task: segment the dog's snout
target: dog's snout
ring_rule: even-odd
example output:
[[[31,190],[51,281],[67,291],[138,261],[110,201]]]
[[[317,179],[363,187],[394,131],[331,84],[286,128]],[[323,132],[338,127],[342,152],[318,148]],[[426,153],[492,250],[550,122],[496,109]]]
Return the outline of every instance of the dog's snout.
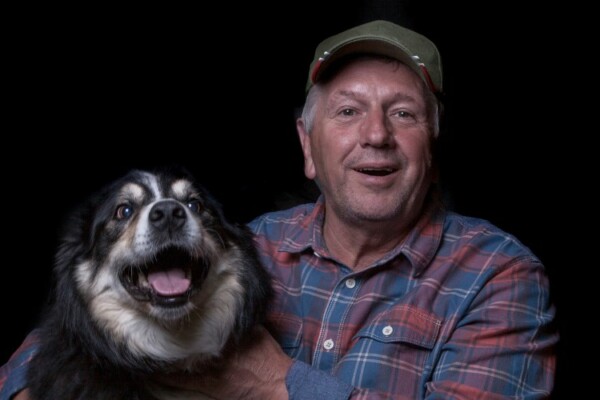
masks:
[[[156,203],[151,209],[149,215],[149,221],[153,227],[160,231],[169,230],[175,230],[180,228],[185,224],[186,218],[186,212],[181,204],[172,200],[167,200]]]

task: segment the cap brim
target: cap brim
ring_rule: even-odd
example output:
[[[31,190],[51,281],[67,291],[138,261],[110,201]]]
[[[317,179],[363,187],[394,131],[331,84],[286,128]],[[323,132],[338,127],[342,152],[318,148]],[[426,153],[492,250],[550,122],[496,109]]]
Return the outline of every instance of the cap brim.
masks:
[[[331,51],[327,57],[314,65],[311,74],[310,85],[306,88],[307,90],[318,81],[327,69],[338,60],[349,55],[370,54],[385,56],[398,60],[409,67],[423,79],[428,86],[430,86],[429,77],[425,76],[421,68],[418,63],[407,50],[402,49],[398,45],[387,42],[381,39],[366,38],[364,39],[351,41],[346,43]]]

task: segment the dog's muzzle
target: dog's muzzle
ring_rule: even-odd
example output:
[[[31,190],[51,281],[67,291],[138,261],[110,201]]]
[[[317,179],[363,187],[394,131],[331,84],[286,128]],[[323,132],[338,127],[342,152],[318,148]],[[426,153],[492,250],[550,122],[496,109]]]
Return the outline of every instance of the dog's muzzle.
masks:
[[[139,301],[150,301],[153,305],[165,307],[177,307],[185,304],[193,293],[199,288],[207,275],[210,264],[210,260],[197,256],[202,252],[197,250],[195,244],[186,242],[189,238],[185,231],[188,218],[187,212],[179,202],[172,200],[167,200],[156,203],[148,213],[149,233],[155,248],[160,249],[154,254],[147,256],[144,261],[122,268],[119,276],[122,284],[132,297]]]

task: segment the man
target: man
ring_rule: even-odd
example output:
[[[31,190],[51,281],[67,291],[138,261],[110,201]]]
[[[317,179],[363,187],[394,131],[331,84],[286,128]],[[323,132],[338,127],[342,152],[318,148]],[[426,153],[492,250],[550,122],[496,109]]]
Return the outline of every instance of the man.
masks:
[[[229,360],[223,370],[209,377],[160,377],[167,383],[201,391],[223,399],[294,399],[539,398],[549,397],[554,382],[556,333],[553,329],[554,309],[549,301],[548,284],[542,263],[512,236],[484,221],[447,212],[439,201],[432,148],[438,135],[440,107],[435,96],[442,91],[441,59],[435,45],[417,33],[386,21],[374,21],[335,35],[319,44],[309,73],[307,101],[297,127],[304,156],[306,177],[315,180],[322,193],[317,202],[261,216],[251,223],[263,262],[273,277],[276,296],[270,308],[267,330],[258,329],[255,346]],[[13,392],[24,385],[11,373]]]

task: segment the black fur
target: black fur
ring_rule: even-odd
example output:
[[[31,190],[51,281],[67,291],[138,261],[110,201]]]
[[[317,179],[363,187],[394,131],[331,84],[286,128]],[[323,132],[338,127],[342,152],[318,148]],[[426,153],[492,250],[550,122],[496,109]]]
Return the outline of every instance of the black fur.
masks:
[[[147,389],[149,377],[154,373],[184,369],[200,370],[210,364],[216,355],[200,355],[197,362],[187,365],[184,360],[167,360],[133,351],[124,342],[113,335],[113,330],[98,323],[85,292],[76,283],[76,275],[84,263],[91,265],[91,282],[118,266],[106,265],[108,254],[124,241],[125,232],[138,222],[138,214],[122,222],[115,217],[121,198],[118,193],[128,182],[139,182],[149,175],[142,171],[132,171],[124,177],[108,185],[73,213],[66,224],[61,244],[57,252],[54,273],[55,284],[48,310],[39,332],[42,344],[28,368],[28,388],[35,399],[130,399],[155,399]],[[204,228],[203,235],[211,234],[223,253],[234,250],[243,255],[240,262],[227,271],[244,289],[237,300],[238,308],[219,312],[234,312],[235,323],[226,347],[233,348],[241,344],[254,325],[261,323],[271,291],[267,274],[260,265],[250,232],[244,227],[227,221],[218,202],[184,170],[168,168],[151,172],[162,189],[179,177],[194,182],[194,200],[201,201],[200,212],[193,218],[198,218]],[[193,302],[208,289],[205,285],[195,289],[189,301]],[[179,329],[185,329],[187,318],[179,318],[172,322]],[[153,201],[151,196],[133,209],[139,210]],[[111,283],[102,288],[102,292],[118,290]],[[217,286],[214,296],[221,289]],[[201,315],[195,323],[201,323]],[[168,312],[171,306],[164,307]]]

